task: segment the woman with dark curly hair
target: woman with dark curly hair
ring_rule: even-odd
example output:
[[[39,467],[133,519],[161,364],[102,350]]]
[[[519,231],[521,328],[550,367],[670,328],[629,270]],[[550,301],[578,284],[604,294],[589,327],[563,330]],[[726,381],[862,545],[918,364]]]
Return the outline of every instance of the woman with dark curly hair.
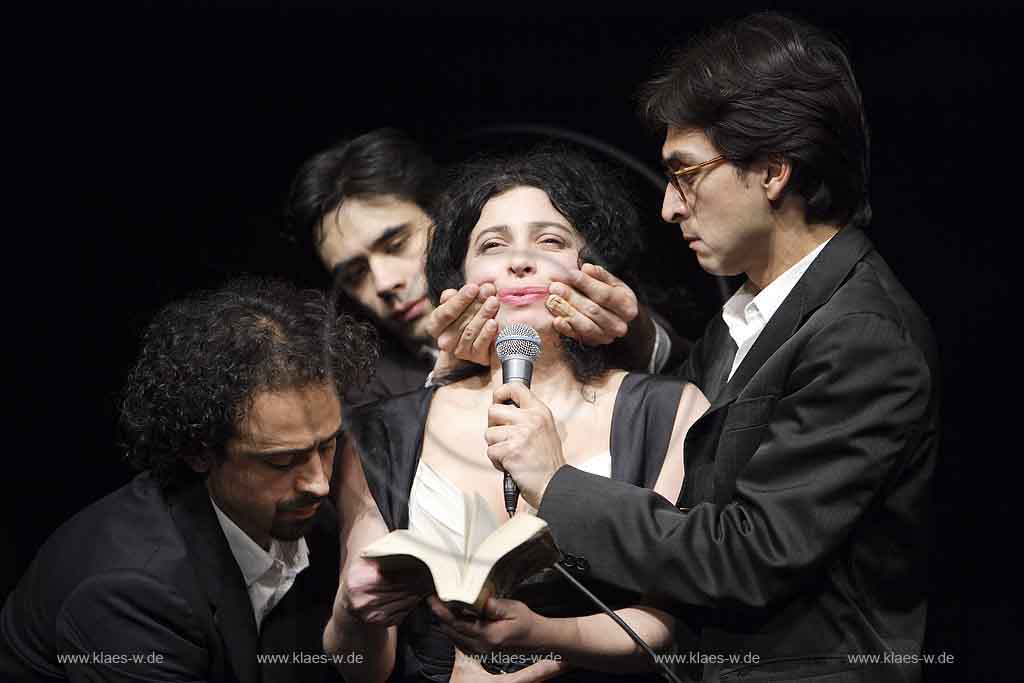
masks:
[[[438,211],[427,262],[427,273],[433,297],[467,282],[494,287],[499,304],[496,324],[525,323],[537,330],[544,348],[535,365],[532,390],[554,413],[570,465],[652,489],[674,501],[682,482],[682,443],[686,430],[708,405],[698,390],[677,380],[621,371],[610,366],[605,348],[585,348],[560,335],[545,304],[549,285],[589,261],[621,275],[627,274],[641,248],[635,213],[620,187],[592,160],[566,149],[546,148],[523,155],[478,161],[463,168],[450,185]],[[324,636],[329,651],[366,651],[364,663],[341,669],[347,680],[405,680],[466,681],[489,677],[495,660],[526,662],[529,658],[484,658],[484,664],[456,653],[457,634],[440,626],[422,600],[433,588],[381,575],[376,564],[359,557],[359,550],[391,530],[441,524],[465,534],[461,494],[480,495],[498,520],[505,516],[501,474],[490,465],[484,435],[495,388],[502,384],[501,365],[492,351],[490,365],[465,376],[450,376],[437,386],[365,406],[347,420],[353,444],[341,454],[343,539],[347,551],[333,617]],[[564,674],[564,680],[600,681],[610,671],[614,680],[654,680],[653,665],[606,615],[599,614],[553,571],[530,580],[512,599],[488,602],[488,608],[505,615],[514,632],[501,647],[550,655],[502,679],[533,682]],[[634,604],[635,597],[590,584],[650,645],[664,650],[673,643],[674,622],[666,612]],[[518,514],[535,513],[522,501]]]

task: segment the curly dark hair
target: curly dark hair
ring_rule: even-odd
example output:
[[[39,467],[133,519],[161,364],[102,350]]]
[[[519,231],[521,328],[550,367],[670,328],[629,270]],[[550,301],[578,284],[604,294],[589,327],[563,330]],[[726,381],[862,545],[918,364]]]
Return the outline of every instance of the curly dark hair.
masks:
[[[426,273],[431,297],[437,304],[442,290],[461,287],[465,283],[464,266],[470,235],[489,199],[517,187],[534,187],[545,192],[553,205],[583,237],[586,245],[580,254],[580,261],[598,264],[615,274],[636,289],[636,280],[633,271],[643,247],[637,211],[612,171],[579,149],[562,143],[547,143],[524,153],[508,156],[484,157],[469,162],[456,169],[433,212],[434,226],[426,261]],[[601,375],[609,366],[613,354],[608,346],[588,347],[566,337],[563,345],[577,379],[584,384]]]
[[[256,395],[261,391],[298,388],[312,384],[332,383],[340,397],[351,383],[365,382],[371,375],[378,356],[374,329],[345,315],[337,316],[328,297],[318,290],[300,290],[283,281],[242,277],[215,291],[201,292],[169,305],[159,312],[144,333],[141,351],[123,392],[120,421],[128,462],[139,470],[147,469],[166,488],[200,477],[186,465],[184,458],[210,451],[223,458],[223,446],[236,434]]]
[[[846,53],[838,41],[821,30],[803,22],[772,12],[763,12],[726,24],[694,39],[684,51],[676,55],[666,70],[646,84],[641,94],[641,115],[656,127],[695,128],[703,131],[718,151],[740,170],[757,161],[783,157],[792,163],[793,173],[789,188],[805,201],[807,221],[856,226],[870,222],[871,214],[868,191],[869,171],[869,135],[862,98]]]

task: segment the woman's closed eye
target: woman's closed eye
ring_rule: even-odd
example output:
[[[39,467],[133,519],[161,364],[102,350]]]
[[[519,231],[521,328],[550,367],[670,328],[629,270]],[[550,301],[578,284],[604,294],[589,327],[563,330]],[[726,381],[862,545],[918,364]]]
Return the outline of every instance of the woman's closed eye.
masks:
[[[478,250],[479,253],[490,253],[498,248],[506,246],[506,244],[503,240],[495,239],[488,239],[480,244]]]
[[[561,248],[566,246],[566,240],[560,236],[552,235],[544,235],[537,241],[542,245],[548,248],[554,247]]]

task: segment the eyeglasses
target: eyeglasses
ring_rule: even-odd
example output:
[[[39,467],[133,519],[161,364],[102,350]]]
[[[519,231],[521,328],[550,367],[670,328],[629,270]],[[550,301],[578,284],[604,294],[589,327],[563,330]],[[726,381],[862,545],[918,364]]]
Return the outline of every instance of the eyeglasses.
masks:
[[[688,204],[692,201],[695,195],[692,179],[703,169],[724,160],[725,156],[719,155],[705,161],[694,165],[674,169],[672,165],[680,163],[676,160],[666,162],[665,171],[669,181],[679,194],[681,199]]]

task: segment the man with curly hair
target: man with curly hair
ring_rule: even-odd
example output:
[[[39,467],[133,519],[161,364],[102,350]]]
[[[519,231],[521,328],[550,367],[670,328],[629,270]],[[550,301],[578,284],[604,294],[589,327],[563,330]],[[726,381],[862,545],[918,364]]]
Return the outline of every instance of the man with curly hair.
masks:
[[[368,376],[377,355],[372,331],[346,316],[337,317],[323,293],[299,290],[280,282],[244,279],[169,305],[150,324],[124,393],[121,416],[129,463],[142,470],[130,483],[77,514],[49,538],[6,603],[0,618],[0,678],[5,681],[324,681],[335,675],[322,654],[321,634],[328,618],[339,565],[336,518],[328,493],[342,423],[339,397],[348,386]],[[263,663],[267,654],[277,654],[275,663]]]

